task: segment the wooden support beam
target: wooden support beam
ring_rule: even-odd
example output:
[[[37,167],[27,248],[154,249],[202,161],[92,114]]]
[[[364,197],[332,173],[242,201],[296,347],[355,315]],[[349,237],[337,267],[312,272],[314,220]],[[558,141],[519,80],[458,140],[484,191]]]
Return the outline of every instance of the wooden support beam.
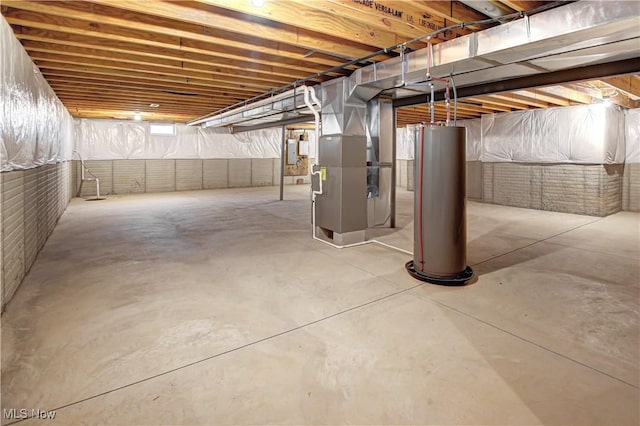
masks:
[[[632,75],[628,75],[626,76],[611,77],[602,79],[602,81],[611,86],[627,94],[640,99],[640,77]]]
[[[288,0],[297,8],[301,7],[312,8],[330,13],[331,15],[353,20],[370,25],[378,29],[390,30],[404,39],[411,40],[432,32],[445,26],[444,18],[426,14],[423,8],[417,6],[413,3],[405,1],[394,1],[382,0],[367,2],[357,2],[350,0],[330,0],[325,2],[301,0]],[[434,43],[470,33],[469,29],[458,29],[433,39]]]
[[[484,108],[503,112],[509,112],[515,109],[529,109],[528,107],[518,104],[518,105],[497,99],[486,95],[481,97],[475,98],[465,98],[465,101],[470,102],[476,103],[480,105]]]
[[[226,92],[214,90],[194,88],[193,86],[173,86],[169,88],[162,83],[156,84],[141,83],[129,80],[125,78],[104,79],[93,75],[83,75],[56,70],[44,70],[43,75],[52,86],[55,84],[76,87],[80,90],[84,88],[98,88],[104,90],[119,89],[144,93],[146,92],[157,93],[163,93],[172,96],[177,96],[181,98],[186,102],[191,98],[199,96],[209,97],[233,103],[246,99],[254,94],[243,92]]]
[[[163,88],[140,86],[134,84],[102,82],[76,78],[67,78],[55,76],[50,76],[46,79],[54,90],[61,89],[74,90],[81,93],[90,90],[95,90],[111,92],[122,92],[130,94],[146,94],[155,96],[161,99],[174,99],[178,100],[182,103],[189,102],[200,99],[208,99],[212,101],[217,101],[229,103],[233,103],[243,100],[238,95],[214,93],[192,93],[183,95],[170,92]]]
[[[567,106],[571,103],[566,99],[556,96],[544,93],[538,90],[534,89],[529,90],[524,90],[511,92],[511,93],[529,98],[532,98],[544,102],[548,104],[560,106]]]
[[[289,25],[274,25],[263,20],[251,19],[247,16],[235,14],[224,13],[224,9],[188,3],[167,1],[154,1],[148,2],[109,0],[91,0],[92,2],[116,8],[180,21],[225,30],[245,36],[253,36],[258,35],[262,38],[276,42],[302,47],[311,51],[332,52],[336,57],[354,59],[374,52],[378,49],[362,43],[346,41],[334,36],[325,36],[309,30]],[[306,25],[306,17],[299,15],[290,21]]]
[[[468,111],[473,113],[477,115],[494,113],[495,111],[496,110],[485,108],[484,108],[480,105],[463,102],[459,101],[458,104],[458,109],[464,111]]]
[[[95,89],[81,90],[75,90],[71,87],[57,85],[52,87],[56,93],[60,98],[66,97],[68,99],[100,99],[104,100],[108,99],[120,101],[142,101],[146,104],[174,105],[182,107],[190,107],[207,108],[211,109],[224,107],[228,103],[206,98],[193,98],[186,101],[182,97],[176,96],[172,97],[168,95],[144,93],[140,92],[135,94],[125,91],[111,90],[107,91]]]
[[[207,72],[225,73],[230,75],[241,74],[250,78],[254,77],[276,81],[282,84],[289,82],[303,75],[293,73],[290,69],[274,67],[265,65],[247,69],[242,63],[216,64],[213,57],[194,58],[185,58],[181,55],[149,55],[122,49],[104,49],[97,40],[94,44],[87,44],[81,47],[64,43],[52,42],[34,41],[27,39],[22,39],[23,46],[27,52],[35,52],[63,54],[88,58],[117,60],[124,63],[139,64],[145,64],[164,67],[168,67]]]
[[[216,87],[220,89],[240,89],[257,94],[264,93],[264,90],[246,85],[239,85],[222,82],[218,82],[186,77],[179,77],[166,74],[160,75],[153,74],[153,75],[143,72],[131,71],[104,67],[96,66],[85,66],[79,67],[73,64],[69,64],[61,62],[43,61],[35,61],[38,67],[51,70],[54,69],[72,71],[79,71],[85,73],[106,76],[111,76],[130,77],[145,80],[162,82],[166,84],[176,83],[207,87]]]
[[[168,105],[163,107],[153,108],[149,107],[147,103],[143,101],[126,100],[120,101],[108,98],[96,100],[85,98],[73,99],[66,97],[61,97],[60,100],[66,105],[84,106],[94,108],[110,108],[119,109],[123,111],[135,112],[136,111],[154,113],[175,113],[187,115],[205,114],[212,109],[209,107],[179,107]]]
[[[574,103],[583,104],[590,104],[595,102],[595,99],[591,96],[587,94],[566,86],[550,86],[536,89],[544,93],[562,97]]]
[[[507,6],[515,11],[525,11],[533,9],[540,6],[546,2],[542,1],[538,1],[516,0],[499,0],[499,2]]]
[[[507,92],[508,93],[504,93],[492,95],[492,98],[497,99],[504,100],[516,104],[522,105],[528,107],[546,108],[550,105],[546,102],[538,100],[533,97],[529,97],[521,94],[516,94],[512,92],[511,93]]]
[[[390,30],[377,28],[367,23],[327,12],[324,8],[320,9],[308,7],[306,3],[295,3],[285,0],[267,2],[261,7],[255,7],[250,0],[236,0],[232,1],[220,0],[194,0],[196,2],[238,12],[251,17],[256,17],[283,24],[288,27],[293,26],[303,25],[306,30],[329,37],[336,37],[357,42],[362,44],[379,48],[385,48],[396,44],[405,41]]]
[[[636,109],[640,104],[637,99],[639,98],[613,85],[603,81],[598,80],[598,81],[589,82],[595,87],[600,90],[599,97],[604,101],[605,99],[612,103],[628,109]],[[614,80],[617,84],[621,81]]]
[[[245,50],[267,55],[288,57],[295,58],[304,62],[315,63],[327,68],[338,65],[343,62],[335,58],[319,55],[305,57],[307,50],[301,47],[268,41],[255,36],[245,36],[209,26],[186,23],[181,21],[144,14],[134,14],[111,7],[79,1],[69,2],[55,1],[23,1],[7,0],[2,3],[10,8],[40,13],[46,10],[46,14],[66,18],[73,18],[103,25],[107,24],[117,27],[129,28],[135,25],[136,30],[163,35],[170,34],[177,37]]]
[[[246,70],[267,73],[288,78],[292,80],[309,75],[309,71],[281,66],[266,65],[256,62],[247,62],[223,57],[218,55],[214,52],[200,53],[170,48],[152,47],[141,44],[116,41],[94,37],[90,37],[31,28],[19,27],[16,31],[16,37],[27,47],[35,43],[37,47],[43,44],[56,47],[60,51],[77,48],[98,49],[105,51],[155,58],[175,60],[236,70]]]
[[[425,15],[432,16],[436,16],[445,19],[447,25],[471,22],[487,19],[488,17],[476,11],[457,1],[439,1],[423,0],[421,1],[409,1],[408,3],[415,5],[419,10],[423,10]],[[470,26],[471,29],[478,30],[491,26],[498,25],[494,24],[480,26],[476,25]]]
[[[153,81],[135,78],[127,76],[111,75],[88,73],[73,70],[59,69],[48,69],[40,67],[42,74],[47,80],[52,77],[67,79],[80,82],[85,81],[90,81],[95,83],[112,84],[122,85],[122,87],[131,86],[137,86],[141,85],[153,89],[163,90],[169,93],[178,93],[186,96],[194,94],[213,95],[218,95],[234,99],[239,98],[246,99],[256,95],[255,93],[233,88],[219,88],[208,86],[195,85],[191,83],[176,83],[174,82],[169,85],[161,81]]]
[[[110,40],[120,43],[132,43],[136,46],[143,46],[157,48],[165,48],[222,57],[239,61],[248,69],[251,62],[271,66],[290,67],[307,75],[327,69],[326,66],[312,63],[308,63],[298,59],[285,56],[276,56],[263,54],[257,55],[253,50],[244,50],[218,44],[180,38],[173,35],[169,31],[165,34],[150,33],[131,28],[124,28],[106,24],[96,24],[92,22],[43,14],[21,10],[9,9],[4,15],[6,20],[11,24],[26,27],[30,30],[37,29]],[[152,4],[160,3],[155,0]],[[137,2],[122,2],[126,3],[139,3]]]
[[[79,106],[69,105],[65,105],[72,116],[76,118],[118,119],[129,120],[133,120],[133,114],[116,109],[100,108],[78,105]],[[144,121],[170,122],[185,123],[196,117],[196,116],[190,114],[168,113],[155,113],[145,112],[142,117]]]
[[[31,52],[31,57],[34,62],[39,63],[62,63],[70,67],[74,65],[81,67],[87,66],[115,70],[123,70],[129,72],[128,70],[135,69],[137,73],[149,77],[158,75],[182,78],[186,81],[206,81],[218,84],[222,83],[236,85],[241,88],[256,89],[261,92],[283,85],[279,80],[271,81],[264,79],[259,79],[252,76],[246,77],[242,75],[233,76],[227,73],[198,71],[177,67],[155,66],[134,62],[135,66],[132,66],[130,62],[125,62],[116,60],[98,59],[77,56],[56,54],[52,53]]]

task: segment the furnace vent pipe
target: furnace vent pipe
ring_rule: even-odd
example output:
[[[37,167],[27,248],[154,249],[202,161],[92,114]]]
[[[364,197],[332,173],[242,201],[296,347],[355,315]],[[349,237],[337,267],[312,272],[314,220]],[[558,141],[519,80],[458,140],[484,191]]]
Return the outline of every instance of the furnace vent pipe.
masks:
[[[315,143],[315,155],[314,162],[311,166],[311,170],[310,174],[318,176],[319,187],[319,191],[312,190],[313,216],[312,221],[313,223],[314,235],[315,237],[315,203],[316,195],[322,195],[323,191],[322,186],[321,171],[316,169],[318,165],[319,142],[320,134],[320,117],[321,103],[317,97],[314,88],[303,85],[304,95],[304,103],[314,115],[315,133],[316,138]],[[317,109],[313,104],[317,105]]]

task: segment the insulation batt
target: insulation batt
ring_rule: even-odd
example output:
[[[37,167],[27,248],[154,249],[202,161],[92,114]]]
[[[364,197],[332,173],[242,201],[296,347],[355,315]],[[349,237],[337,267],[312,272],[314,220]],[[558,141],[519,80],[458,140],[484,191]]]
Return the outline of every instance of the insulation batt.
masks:
[[[640,110],[630,110],[625,113],[616,106],[606,107],[602,104],[594,104],[483,115],[480,119],[458,120],[457,125],[467,127],[466,161],[540,163],[613,164],[627,162],[640,163]],[[413,160],[413,148],[416,138],[416,125],[397,130],[397,159]]]

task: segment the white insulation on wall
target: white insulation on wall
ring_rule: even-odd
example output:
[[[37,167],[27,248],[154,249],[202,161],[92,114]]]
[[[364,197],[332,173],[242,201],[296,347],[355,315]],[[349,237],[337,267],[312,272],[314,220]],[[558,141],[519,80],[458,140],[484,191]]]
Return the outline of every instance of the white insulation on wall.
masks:
[[[626,153],[626,163],[632,163],[636,164],[640,163],[640,109],[635,109],[631,110],[627,110],[625,116],[625,131]]]
[[[464,120],[457,120],[456,125],[466,127],[467,131],[466,140],[466,161],[480,161],[482,154],[482,127],[481,118],[476,119]]]
[[[0,20],[0,74],[2,81],[0,87],[0,172],[26,169],[70,159],[72,151],[73,121],[71,117],[16,38],[3,16]]]
[[[275,128],[232,134],[216,132],[215,129],[177,124],[175,135],[166,136],[151,135],[148,122],[112,120],[78,119],[76,123],[76,139],[75,148],[85,160],[146,159],[196,159],[265,158],[280,158],[282,139],[282,128]],[[314,132],[308,132],[311,140],[315,137]]]
[[[415,147],[416,131],[418,126],[414,125],[408,125],[401,128],[396,129],[396,158],[399,160],[413,160],[415,156],[415,152],[414,151]]]
[[[480,119],[466,120],[458,120],[457,124],[467,128],[466,161],[544,163],[611,164],[625,162],[625,115],[620,109],[597,104],[521,111],[515,112],[483,115]],[[413,159],[414,140],[413,131],[408,125],[407,129],[398,129],[397,137],[398,159]],[[640,156],[640,144],[637,140],[640,126],[638,120],[639,115],[632,111],[627,112],[626,123],[627,139],[632,141],[636,138],[635,158]],[[627,148],[626,157],[628,162],[632,152]]]
[[[608,164],[624,162],[624,115],[616,106],[608,108],[601,104],[531,110],[508,113],[483,115],[481,119],[482,125],[481,139],[482,149],[481,160],[487,162],[531,162]]]

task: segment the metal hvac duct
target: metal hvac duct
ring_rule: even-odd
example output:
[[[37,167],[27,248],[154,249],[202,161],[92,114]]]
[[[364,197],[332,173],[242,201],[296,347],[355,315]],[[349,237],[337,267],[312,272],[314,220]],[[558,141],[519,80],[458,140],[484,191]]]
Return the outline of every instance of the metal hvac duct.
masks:
[[[406,264],[407,271],[415,278],[432,283],[446,285],[465,285],[472,277],[473,271],[466,263],[466,207],[465,192],[466,182],[465,157],[466,129],[462,127],[429,125],[422,125],[416,142],[414,221],[414,258]]]
[[[425,48],[358,69],[349,76],[342,93],[334,93],[349,101],[356,98],[359,102],[366,102],[387,90],[394,90],[394,99],[415,96],[417,92],[428,92],[428,87],[418,85],[425,80],[425,72],[428,56],[432,60],[431,75],[435,77],[455,76],[457,87],[475,86],[497,81],[519,77],[540,75],[557,71],[637,58],[640,53],[640,24],[640,9],[635,1],[612,2],[604,0],[582,1],[575,2],[434,45],[432,54],[428,55]],[[193,125],[207,122],[210,127],[233,125],[251,118],[261,118],[289,110],[277,103],[284,98],[292,98],[292,91],[264,100],[259,100],[232,110],[208,115],[187,123]],[[323,117],[323,124],[333,134],[337,123],[332,118],[326,121]],[[301,98],[294,98],[299,105],[303,104]],[[349,121],[342,121],[345,126],[349,126]],[[336,105],[332,105],[336,111],[341,108]],[[328,112],[323,108],[323,116]]]
[[[437,44],[433,46],[431,75],[435,77],[455,76],[457,87],[473,86],[500,80],[628,59],[637,58],[640,52],[640,27],[639,23],[640,11],[637,1],[618,1],[595,0],[576,2]],[[380,91],[394,89],[394,98],[414,96],[421,86],[411,86],[424,81],[428,55],[426,48],[412,52],[358,69],[349,76],[350,96],[366,101],[377,95]]]

